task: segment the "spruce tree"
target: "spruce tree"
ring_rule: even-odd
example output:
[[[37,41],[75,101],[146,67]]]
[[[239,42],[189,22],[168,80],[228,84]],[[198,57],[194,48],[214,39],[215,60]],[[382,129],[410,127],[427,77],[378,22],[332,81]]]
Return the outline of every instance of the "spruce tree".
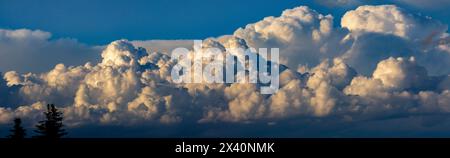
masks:
[[[63,118],[63,113],[58,110],[53,104],[48,104],[47,106],[47,110],[48,111],[44,112],[45,117],[45,120],[41,121],[39,121],[38,125],[36,125],[37,130],[34,131],[38,134],[38,135],[34,137],[50,140],[55,140],[60,138],[67,134],[63,128],[63,122],[62,124]]]
[[[26,131],[21,125],[22,122],[20,118],[15,118],[14,121],[14,125],[12,129],[10,130],[11,134],[7,137],[14,140],[20,140],[24,139],[26,135]]]

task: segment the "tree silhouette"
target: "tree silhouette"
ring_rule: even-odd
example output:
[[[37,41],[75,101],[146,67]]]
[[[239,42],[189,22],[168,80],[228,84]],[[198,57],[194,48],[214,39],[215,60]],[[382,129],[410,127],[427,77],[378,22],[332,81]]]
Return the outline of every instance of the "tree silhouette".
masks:
[[[39,121],[38,125],[36,125],[37,130],[34,131],[38,134],[38,135],[34,137],[50,140],[55,140],[60,138],[67,134],[63,128],[63,122],[62,124],[63,118],[63,113],[58,110],[53,104],[48,104],[47,106],[47,110],[44,114],[46,118],[45,120],[41,121]]]
[[[15,118],[14,120],[14,124],[13,129],[10,130],[11,134],[7,137],[14,140],[20,140],[24,139],[26,135],[26,131],[21,125],[22,122],[20,118]]]

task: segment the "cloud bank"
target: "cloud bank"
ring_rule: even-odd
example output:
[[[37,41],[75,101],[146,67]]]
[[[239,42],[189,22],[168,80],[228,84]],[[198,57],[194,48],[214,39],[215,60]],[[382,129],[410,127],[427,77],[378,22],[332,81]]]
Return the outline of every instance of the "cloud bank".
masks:
[[[393,5],[382,5],[378,6],[361,6],[354,10],[348,11],[342,18],[340,27],[334,26],[332,15],[323,15],[314,10],[304,6],[286,10],[279,17],[267,17],[260,21],[238,29],[232,34],[204,40],[202,49],[213,47],[218,48],[225,54],[227,49],[239,47],[245,48],[249,47],[280,48],[281,63],[287,66],[280,70],[280,91],[271,95],[259,94],[259,84],[215,84],[175,83],[169,74],[177,61],[170,59],[169,54],[145,49],[137,46],[160,45],[169,50],[174,45],[190,45],[185,41],[175,41],[165,46],[170,41],[155,41],[145,42],[121,40],[114,41],[102,49],[100,62],[90,62],[77,66],[70,66],[65,63],[57,64],[49,71],[41,73],[22,73],[15,71],[5,72],[0,80],[0,124],[6,124],[14,117],[22,117],[29,120],[38,120],[45,104],[52,103],[59,105],[64,111],[66,124],[74,128],[95,124],[107,126],[113,125],[124,126],[153,125],[158,126],[207,125],[213,126],[223,123],[238,126],[244,124],[251,126],[264,124],[268,126],[286,129],[296,126],[295,130],[309,130],[298,126],[306,125],[316,127],[341,128],[335,133],[346,135],[343,128],[350,127],[368,129],[361,124],[394,118],[405,118],[399,120],[414,124],[414,118],[429,116],[447,115],[450,111],[450,50],[448,44],[441,41],[448,38],[447,26],[431,18],[414,14]],[[3,31],[1,43],[39,41],[49,45],[49,33],[41,31],[19,30]],[[414,128],[420,129],[424,123],[419,123]]]
[[[99,59],[100,48],[89,46],[79,42],[77,40],[68,38],[51,39],[51,33],[39,30],[19,29],[16,30],[0,29],[0,71],[4,72],[14,70],[22,73],[31,72],[44,72],[51,68],[58,63],[64,63],[68,65],[78,65],[83,64],[89,61],[92,62],[97,62]]]

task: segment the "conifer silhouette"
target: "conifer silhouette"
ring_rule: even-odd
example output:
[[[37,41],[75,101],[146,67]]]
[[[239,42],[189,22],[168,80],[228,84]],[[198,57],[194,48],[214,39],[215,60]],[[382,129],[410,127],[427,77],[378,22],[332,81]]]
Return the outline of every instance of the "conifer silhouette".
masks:
[[[14,125],[12,129],[10,130],[11,134],[7,137],[14,140],[20,140],[24,139],[26,135],[26,131],[21,125],[22,122],[20,118],[15,118],[14,121]]]
[[[47,106],[47,110],[44,114],[46,118],[42,121],[39,121],[38,125],[36,125],[37,130],[36,128],[35,132],[39,134],[34,137],[39,138],[50,140],[55,140],[60,138],[67,134],[63,128],[63,122],[62,124],[63,118],[63,113],[58,110],[53,104],[48,104]]]

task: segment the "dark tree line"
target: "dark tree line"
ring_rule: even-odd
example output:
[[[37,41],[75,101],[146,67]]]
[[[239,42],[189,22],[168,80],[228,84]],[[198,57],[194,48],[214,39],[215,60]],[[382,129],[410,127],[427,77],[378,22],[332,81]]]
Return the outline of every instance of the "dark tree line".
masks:
[[[11,134],[7,137],[12,139],[15,140],[20,140],[24,138],[25,138],[26,134],[26,131],[21,125],[22,122],[20,118],[15,118],[14,120],[14,124],[13,129],[10,130]]]
[[[67,133],[63,127],[64,127],[63,122],[63,113],[56,108],[53,104],[48,104],[47,107],[47,111],[43,112],[45,119],[41,121],[39,121],[34,131],[36,135],[32,137],[34,138],[49,140],[56,140],[63,137],[63,136],[67,135]],[[14,121],[14,125],[12,129],[10,130],[11,134],[7,137],[14,140],[19,140],[24,139],[26,135],[26,130],[21,126],[22,122],[20,118],[15,118]]]

